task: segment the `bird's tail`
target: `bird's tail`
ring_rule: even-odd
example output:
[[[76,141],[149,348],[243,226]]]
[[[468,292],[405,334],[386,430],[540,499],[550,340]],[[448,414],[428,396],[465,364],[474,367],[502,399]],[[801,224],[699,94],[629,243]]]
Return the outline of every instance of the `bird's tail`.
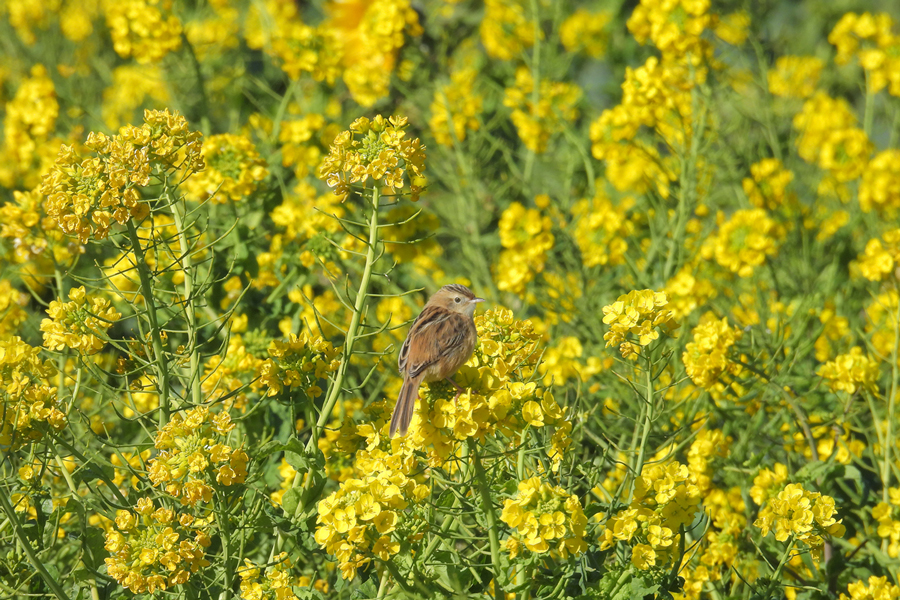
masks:
[[[405,378],[396,404],[393,413],[390,426],[390,437],[393,438],[398,433],[402,436],[406,434],[413,415],[418,397],[418,392],[421,381],[421,377]]]

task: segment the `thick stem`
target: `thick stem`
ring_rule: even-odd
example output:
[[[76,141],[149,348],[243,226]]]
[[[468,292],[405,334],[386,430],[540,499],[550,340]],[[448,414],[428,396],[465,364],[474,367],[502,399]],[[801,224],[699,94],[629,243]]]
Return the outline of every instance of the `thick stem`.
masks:
[[[175,200],[167,188],[162,196],[168,201],[178,233],[181,256],[180,261],[184,278],[184,310],[187,323],[188,347],[190,358],[190,373],[189,382],[191,393],[191,401],[195,406],[202,403],[200,361],[197,337],[197,323],[195,305],[192,254],[186,231],[183,206]]]
[[[136,261],[136,266],[141,282],[141,291],[147,311],[148,318],[150,322],[152,343],[154,354],[153,363],[158,377],[159,408],[158,425],[161,429],[168,421],[170,412],[169,399],[169,370],[167,358],[163,346],[161,332],[156,311],[155,300],[149,270],[136,228],[130,219],[127,223],[127,229]]]
[[[68,600],[68,597],[63,590],[58,582],[52,577],[34,551],[29,540],[10,503],[5,494],[0,493],[0,507],[14,527],[15,534],[20,544],[32,565],[56,597],[62,600]]]
[[[633,498],[636,480],[641,474],[645,459],[647,441],[654,416],[653,411],[653,388],[651,370],[651,365],[649,359],[648,360],[646,375],[646,404],[644,408],[644,422],[641,440],[638,452],[638,456],[632,476],[631,488],[629,494],[629,498]]]
[[[500,547],[496,511],[495,513],[491,492],[475,441],[471,437],[468,441],[469,453],[472,458],[476,484],[481,498],[482,508],[488,529],[491,559],[494,573],[494,595],[497,600],[505,599],[504,584],[501,580],[502,570],[500,563]]]
[[[369,237],[366,258],[366,262],[357,293],[350,325],[347,331],[340,364],[321,411],[317,420],[311,427],[311,435],[306,446],[307,452],[311,452],[316,448],[320,432],[327,422],[340,395],[353,353],[353,346],[358,333],[362,314],[365,307],[370,279],[376,258],[376,248],[378,241],[378,225],[379,191],[376,185],[372,191],[372,211],[369,223]],[[305,492],[312,488],[313,476],[307,476],[303,486]],[[293,483],[293,487],[298,486],[306,473],[298,472]],[[299,502],[296,514],[300,514],[305,507],[304,502]]]

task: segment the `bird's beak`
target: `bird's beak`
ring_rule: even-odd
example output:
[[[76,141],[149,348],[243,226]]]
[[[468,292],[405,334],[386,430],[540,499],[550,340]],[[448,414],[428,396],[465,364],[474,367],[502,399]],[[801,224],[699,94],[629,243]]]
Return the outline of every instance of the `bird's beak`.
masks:
[[[486,300],[483,298],[475,298],[470,302],[477,303],[483,302]]]

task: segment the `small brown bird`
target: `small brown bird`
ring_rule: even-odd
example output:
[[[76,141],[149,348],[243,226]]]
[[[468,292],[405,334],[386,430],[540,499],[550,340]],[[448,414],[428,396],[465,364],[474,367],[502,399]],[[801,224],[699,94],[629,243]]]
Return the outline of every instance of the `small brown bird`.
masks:
[[[412,418],[421,383],[446,379],[457,388],[456,399],[462,394],[462,389],[450,378],[467,361],[474,351],[477,335],[473,317],[477,303],[484,302],[484,298],[477,298],[468,287],[458,284],[451,284],[443,287],[431,297],[411,327],[399,353],[399,369],[404,381],[391,419],[390,436],[405,435]]]

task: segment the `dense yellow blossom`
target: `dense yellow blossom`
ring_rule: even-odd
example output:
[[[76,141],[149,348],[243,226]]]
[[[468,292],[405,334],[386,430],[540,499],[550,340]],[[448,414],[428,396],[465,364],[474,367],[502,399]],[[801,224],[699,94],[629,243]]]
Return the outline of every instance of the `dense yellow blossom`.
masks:
[[[723,218],[717,233],[706,240],[701,249],[702,256],[708,260],[714,259],[719,265],[743,278],[751,277],[755,268],[765,263],[767,257],[776,256],[784,232],[762,208],[751,210],[737,210],[726,222]]]
[[[889,149],[875,155],[865,168],[862,174],[858,196],[860,208],[865,212],[875,211],[882,215],[890,217],[895,216],[900,208],[900,150]]]
[[[57,388],[50,384],[50,378],[57,372],[51,363],[42,359],[39,348],[32,347],[16,336],[0,339],[0,421],[0,448],[6,450],[19,448],[28,443],[42,438],[48,425],[58,431],[66,426],[67,420],[57,396]]]
[[[139,190],[151,183],[151,172],[154,167],[165,169],[177,167],[189,174],[203,169],[201,151],[201,134],[189,130],[187,121],[176,113],[147,110],[144,115],[144,123],[140,126],[124,126],[118,135],[111,137],[104,134],[91,133],[84,145],[96,155],[82,159],[73,147],[63,146],[50,172],[44,176],[42,192],[48,196],[47,211],[67,234],[77,235],[82,244],[92,237],[99,240],[107,237],[113,222],[124,224],[130,219],[141,220],[149,214],[149,207],[143,200]]]
[[[85,354],[96,354],[106,345],[105,335],[110,326],[122,316],[115,310],[105,298],[87,296],[84,286],[70,289],[68,294],[69,302],[54,300],[46,311],[50,318],[42,320],[41,329],[43,333],[44,346],[51,350],[73,349]]]
[[[889,86],[889,93],[895,96],[900,95],[900,40],[892,31],[894,25],[893,20],[888,13],[872,14],[868,12],[860,14],[851,12],[843,15],[828,36],[828,41],[837,48],[836,64],[846,64],[855,57],[866,71],[868,91],[875,93]]]
[[[850,583],[847,587],[848,594],[841,593],[838,600],[897,600],[900,596],[900,587],[889,582],[886,576],[877,577],[873,575],[868,578],[868,585],[860,580]]]
[[[581,96],[581,91],[576,84],[542,79],[539,83],[535,81],[531,70],[523,66],[516,70],[514,86],[506,89],[503,104],[512,110],[511,118],[524,145],[530,150],[536,153],[546,152],[551,135],[561,131],[566,127],[566,123],[574,121],[578,116],[577,104]]]
[[[257,364],[259,383],[267,388],[266,395],[273,396],[279,394],[286,388],[299,387],[309,399],[313,400],[323,393],[318,384],[331,373],[337,370],[339,350],[334,348],[331,343],[321,338],[305,333],[299,336],[291,333],[286,341],[273,340],[268,350],[269,358]]]
[[[489,56],[503,60],[508,60],[516,58],[526,49],[531,47],[535,41],[543,38],[543,32],[534,26],[526,11],[528,3],[523,0],[486,0],[484,16],[480,25],[480,36],[486,52]]]
[[[826,380],[830,388],[834,391],[843,391],[852,394],[861,388],[872,390],[875,386],[879,372],[878,363],[862,353],[863,349],[858,346],[854,346],[849,353],[839,355],[819,368],[817,374]]]
[[[360,182],[365,186],[370,177],[398,194],[408,183],[411,201],[417,201],[420,193],[427,184],[424,174],[425,166],[425,156],[424,147],[418,139],[406,138],[407,118],[396,116],[386,119],[378,114],[373,120],[362,117],[352,123],[349,130],[339,134],[331,145],[330,152],[319,166],[319,175],[334,191],[335,195],[344,198],[349,194],[350,185]]]
[[[634,224],[629,219],[627,213],[634,203],[633,199],[627,198],[615,204],[598,189],[597,195],[591,200],[583,199],[575,203],[571,210],[574,226],[574,237],[582,256],[582,262],[587,268],[599,265],[617,265],[623,263],[628,246],[628,239],[634,231]]]
[[[777,495],[768,499],[763,506],[753,526],[760,528],[764,537],[772,530],[777,541],[784,542],[790,538],[808,545],[814,552],[819,550],[824,542],[823,535],[843,536],[845,529],[840,519],[836,519],[837,513],[833,498],[816,492],[806,491],[801,484],[788,484]]]
[[[516,558],[521,544],[529,551],[540,554],[549,551],[564,558],[570,555],[580,555],[588,549],[584,536],[587,521],[578,497],[559,486],[553,486],[543,481],[537,476],[518,483],[518,490],[515,496],[505,500],[500,519],[516,531],[505,543],[511,558]]]
[[[400,550],[399,536],[404,529],[405,511],[409,505],[425,498],[429,493],[428,488],[406,477],[403,473],[387,470],[367,474],[358,479],[350,479],[342,483],[340,489],[318,503],[317,512],[315,539],[327,552],[337,558],[342,576],[349,580],[354,578],[358,569],[376,559],[387,561]]]
[[[527,284],[534,280],[535,276],[543,271],[548,252],[554,247],[555,237],[552,232],[552,222],[549,216],[542,214],[538,208],[527,208],[519,202],[512,202],[503,212],[498,226],[501,244],[504,248],[495,267],[498,289],[522,295]],[[535,202],[541,205],[543,197],[539,197]]]
[[[568,52],[581,52],[593,58],[600,58],[605,54],[608,42],[609,35],[606,30],[613,16],[609,11],[603,11],[595,13],[582,8],[577,10],[563,21],[559,31],[560,41]]]
[[[229,134],[212,135],[205,140],[201,152],[205,166],[204,170],[196,174],[185,182],[186,197],[191,200],[200,201],[208,199],[214,203],[225,203],[229,201],[239,201],[251,195],[268,175],[268,171],[265,161],[261,158],[252,142],[244,136]]]
[[[799,133],[797,144],[799,155],[808,162],[815,163],[821,168],[827,170],[838,183],[846,182],[860,177],[864,171],[873,147],[864,131],[856,127],[856,117],[846,101],[842,99],[833,99],[822,92],[818,92],[805,102],[801,111],[794,117],[793,124]]]
[[[156,508],[150,498],[140,498],[132,511],[121,509],[116,512],[115,529],[107,530],[105,546],[110,555],[105,561],[109,575],[121,585],[135,594],[160,591],[188,582],[191,576],[210,564],[205,557],[205,549],[211,545],[207,521],[196,519],[189,513],[178,513],[168,508]]]
[[[897,558],[900,554],[900,487],[891,487],[888,491],[889,502],[879,502],[872,510],[872,518],[877,522],[878,526],[876,532],[883,540],[887,542],[887,554],[892,558]]]
[[[454,71],[450,77],[450,83],[437,89],[430,108],[431,116],[429,123],[432,135],[439,144],[450,146],[465,140],[468,131],[478,131],[480,127],[479,117],[483,106],[483,97],[473,91],[477,72],[474,68],[465,68]]]
[[[123,58],[134,57],[139,64],[159,61],[167,54],[181,48],[182,24],[174,14],[164,14],[157,2],[148,2],[144,0],[118,0],[105,4],[106,19],[113,42],[114,50]]]
[[[776,59],[774,68],[769,71],[767,75],[768,89],[773,95],[790,98],[806,98],[812,95],[816,90],[821,72],[825,65],[824,61],[816,57],[810,56],[781,56]]]
[[[181,413],[176,413],[168,423],[156,433],[155,447],[160,453],[148,462],[148,475],[154,486],[163,486],[167,493],[179,499],[182,504],[189,505],[211,501],[214,483],[225,486],[243,483],[247,476],[248,454],[242,449],[235,449],[224,443],[227,435],[235,426],[227,412],[221,412],[211,415],[207,407],[196,407]]]
[[[668,334],[678,327],[671,310],[667,308],[668,298],[665,292],[655,292],[651,290],[635,290],[619,297],[614,303],[603,307],[603,323],[609,326],[609,331],[603,335],[607,347],[618,345],[623,358],[635,359],[641,353],[641,349],[659,338],[660,333]],[[631,340],[630,336],[637,336],[636,343]]]
[[[774,211],[783,210],[789,214],[796,209],[797,200],[796,195],[787,191],[794,178],[793,172],[787,170],[779,159],[769,158],[753,164],[750,168],[752,177],[743,179],[742,184],[744,191],[752,204],[756,207]]]
[[[245,557],[243,567],[237,571],[241,578],[240,592],[242,600],[295,600],[299,598],[293,591],[292,587],[309,587],[309,577],[291,575],[293,565],[286,552],[282,552],[272,558],[272,563],[263,568]]]
[[[656,566],[666,567],[677,556],[681,527],[689,525],[693,520],[701,499],[700,492],[687,466],[676,462],[665,464],[644,465],[640,476],[635,479],[634,496],[629,506],[609,518],[601,535],[600,548],[604,551],[619,542],[635,542],[632,547],[631,562],[637,569],[644,570]]]
[[[710,391],[716,387],[723,375],[735,376],[741,373],[741,367],[730,354],[735,343],[741,339],[743,333],[736,327],[729,326],[727,319],[706,319],[692,330],[693,340],[686,345],[682,358],[687,374],[696,385]]]

